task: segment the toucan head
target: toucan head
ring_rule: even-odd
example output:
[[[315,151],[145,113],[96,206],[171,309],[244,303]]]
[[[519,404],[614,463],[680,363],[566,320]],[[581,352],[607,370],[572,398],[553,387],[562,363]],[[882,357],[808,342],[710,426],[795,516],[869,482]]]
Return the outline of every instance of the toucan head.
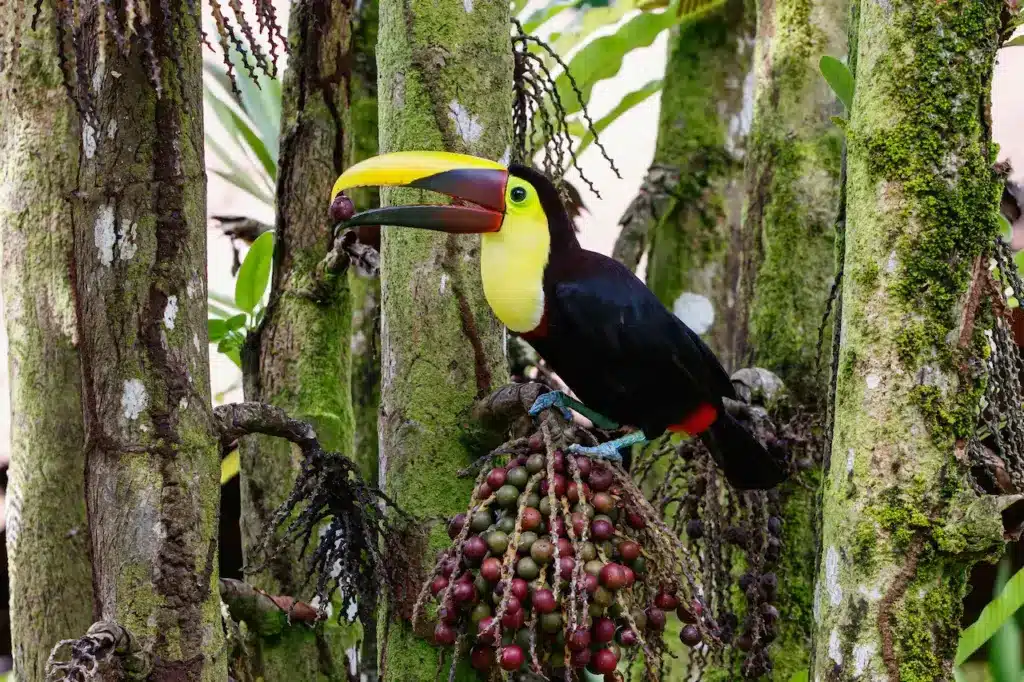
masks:
[[[364,211],[345,221],[345,226],[378,225],[418,228],[460,234],[492,234],[519,231],[524,238],[526,230],[534,231],[543,225],[553,245],[569,238],[575,243],[573,229],[556,187],[541,173],[529,167],[514,164],[508,167],[487,159],[461,154],[431,151],[406,151],[383,154],[363,161],[347,169],[336,181],[331,196],[332,203],[343,192],[353,188],[371,186],[397,186],[421,189],[445,194],[457,200],[452,205],[408,205],[390,206]]]

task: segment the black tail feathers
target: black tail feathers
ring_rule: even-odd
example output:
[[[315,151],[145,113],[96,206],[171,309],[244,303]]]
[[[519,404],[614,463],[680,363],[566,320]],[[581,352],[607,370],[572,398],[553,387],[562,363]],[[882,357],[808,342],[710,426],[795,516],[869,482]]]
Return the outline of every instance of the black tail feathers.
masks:
[[[723,411],[710,428],[701,434],[702,440],[732,486],[741,490],[773,488],[788,478],[788,466],[782,457],[770,452],[739,422]]]

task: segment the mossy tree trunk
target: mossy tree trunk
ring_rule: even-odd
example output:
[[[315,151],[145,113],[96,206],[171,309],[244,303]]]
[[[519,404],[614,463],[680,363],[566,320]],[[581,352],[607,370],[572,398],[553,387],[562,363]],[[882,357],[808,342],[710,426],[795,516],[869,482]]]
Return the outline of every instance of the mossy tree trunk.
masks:
[[[70,267],[82,368],[86,458],[85,480],[97,618],[119,623],[152,655],[151,680],[224,680],[227,673],[218,591],[217,542],[219,503],[219,448],[211,417],[206,322],[206,243],[201,56],[195,18],[184,9],[166,14],[155,0],[147,9],[152,63],[145,55],[141,37],[126,58],[115,52],[111,41],[83,40],[86,58],[77,65],[79,96],[87,89],[96,114],[83,122],[77,183],[70,191],[73,244]],[[81,9],[83,32],[97,27],[96,5]],[[150,82],[154,62],[164,76],[161,94]],[[107,54],[88,53],[106,45]]]
[[[92,622],[93,595],[85,501],[85,457],[79,356],[76,347],[76,318],[68,269],[72,248],[71,206],[66,195],[75,187],[80,136],[74,104],[68,99],[58,62],[52,12],[46,7],[36,30],[30,30],[28,17],[9,3],[0,8],[0,21],[8,32],[20,20],[21,41],[17,59],[5,65],[0,82],[0,244],[2,248],[3,290],[9,350],[12,419],[11,462],[8,472],[6,534],[11,595],[10,610],[15,675],[24,682],[43,682],[48,654],[57,640],[80,637]]]
[[[708,317],[705,308],[709,303],[713,321],[705,337],[728,369],[735,369],[736,321],[733,314],[737,280],[737,253],[743,193],[742,170],[753,97],[753,51],[756,8],[751,0],[730,0],[719,9],[699,20],[685,23],[673,29],[662,97],[658,140],[653,163],[678,174],[678,182],[670,190],[674,197],[666,214],[647,228],[650,246],[647,267],[647,284],[663,303],[690,319]]]
[[[815,658],[811,679],[950,680],[969,568],[978,558],[1001,551],[1001,521],[991,499],[977,498],[965,480],[964,442],[972,436],[982,390],[978,379],[962,372],[987,349],[981,318],[962,314],[976,260],[994,240],[1000,188],[992,168],[995,157],[988,112],[1000,13],[1006,5],[998,0],[953,0],[939,4],[918,0],[895,0],[885,3],[861,2],[856,61],[857,90],[848,135],[847,213],[841,335],[832,456],[824,487],[823,555],[815,595]]]
[[[327,214],[327,199],[334,181],[351,159],[353,140],[349,100],[353,10],[348,4],[316,0],[295,0],[291,6],[289,24],[290,59],[283,79],[280,166],[276,200],[277,208],[273,281],[269,308],[259,331],[247,340],[244,360],[246,400],[270,403],[313,425],[324,448],[349,454],[353,451],[354,420],[352,402],[351,367],[352,298],[347,274],[331,275],[318,283],[315,299],[309,292],[317,266],[329,250],[333,227]],[[282,440],[255,435],[245,439],[241,454],[242,531],[246,563],[260,561],[254,553],[275,509],[291,491],[302,458],[297,446]],[[291,627],[276,637],[260,639],[253,673],[268,680],[346,680],[348,676],[345,637],[332,622],[319,628]],[[297,546],[278,554],[252,582],[271,593],[305,598],[300,592],[306,582],[306,567]]]
[[[454,515],[466,505],[473,482],[456,478],[456,472],[480,454],[468,446],[471,405],[507,379],[503,331],[485,303],[479,279],[479,239],[469,235],[447,235],[385,227],[382,236],[382,367],[380,437],[381,474],[388,493],[407,511],[425,517]],[[512,61],[508,3],[501,0],[381,0],[378,44],[380,151],[431,149],[464,152],[497,160],[509,151],[512,92]],[[437,652],[404,622],[392,623],[386,643],[382,642],[384,679],[406,682],[435,679]],[[392,189],[381,192],[383,204],[429,201],[433,198],[415,190]],[[423,561],[433,563],[437,551],[448,543],[443,524],[434,524]]]

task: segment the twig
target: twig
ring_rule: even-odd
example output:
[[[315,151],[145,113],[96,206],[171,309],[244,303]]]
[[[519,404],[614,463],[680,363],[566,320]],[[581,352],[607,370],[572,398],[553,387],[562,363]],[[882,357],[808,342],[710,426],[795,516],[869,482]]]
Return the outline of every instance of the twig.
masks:
[[[97,675],[110,670],[111,666],[119,666],[123,671],[142,678],[149,673],[150,661],[126,629],[112,621],[98,621],[92,625],[84,636],[78,639],[61,640],[53,648],[46,664],[47,682],[84,682],[88,680],[108,679]],[[58,662],[58,657],[65,648],[70,648],[70,659]]]
[[[268,404],[253,402],[242,402],[215,407],[213,411],[220,438],[221,447],[226,450],[232,449],[239,438],[253,434],[261,434],[285,439],[297,444],[306,456],[322,451],[315,432],[310,424],[289,417],[284,410]]]
[[[289,596],[273,596],[245,582],[233,579],[220,579],[220,598],[227,606],[232,619],[245,623],[260,636],[277,635],[290,623],[315,623],[318,619],[318,612],[308,604],[297,600]]]

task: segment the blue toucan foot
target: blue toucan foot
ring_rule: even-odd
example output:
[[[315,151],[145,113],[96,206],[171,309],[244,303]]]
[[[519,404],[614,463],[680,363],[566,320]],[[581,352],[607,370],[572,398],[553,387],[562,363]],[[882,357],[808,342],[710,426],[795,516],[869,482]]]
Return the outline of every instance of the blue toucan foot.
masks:
[[[617,463],[622,463],[622,457],[619,451],[626,447],[647,442],[647,439],[643,431],[635,431],[617,439],[594,446],[582,446],[578,444],[571,445],[568,449],[569,453],[580,454],[601,459],[605,459]]]
[[[573,414],[567,405],[571,400],[566,394],[560,391],[550,391],[539,396],[529,410],[529,415],[534,418],[545,409],[554,408],[558,409],[564,418],[569,422],[573,422]]]

